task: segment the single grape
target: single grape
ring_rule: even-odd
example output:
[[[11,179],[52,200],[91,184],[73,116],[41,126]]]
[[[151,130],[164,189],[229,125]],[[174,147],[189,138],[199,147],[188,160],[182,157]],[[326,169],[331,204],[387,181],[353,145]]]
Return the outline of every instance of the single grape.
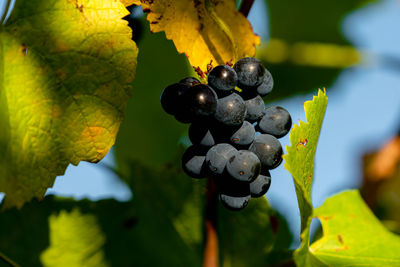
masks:
[[[208,76],[208,83],[216,92],[219,96],[225,96],[230,93],[230,91],[234,89],[237,84],[237,80],[238,80],[236,72],[230,67],[226,65],[219,65],[212,69]]]
[[[189,113],[189,116],[192,116],[193,119],[201,117],[208,116],[214,114],[217,106],[217,101],[218,99],[216,94],[212,88],[207,85],[203,84],[198,84],[191,87],[185,91],[182,97],[184,108],[179,111],[181,113]]]
[[[238,95],[238,94],[235,93],[219,99],[214,116],[216,120],[225,125],[230,126],[237,126],[242,124],[246,116],[247,111],[246,109],[246,105],[243,99]]]
[[[258,128],[259,128],[261,132],[275,136],[276,138],[280,138],[286,135],[290,131],[292,124],[292,120],[289,112],[285,109],[279,106],[268,107],[264,112],[264,115],[258,124]]]
[[[239,210],[246,207],[251,197],[250,192],[250,183],[241,181],[234,179],[228,174],[225,172],[219,176],[214,178],[214,180],[220,193],[220,198],[223,205],[227,208],[233,210]]]
[[[256,136],[254,140],[249,149],[251,151],[257,155],[261,163],[261,173],[265,173],[266,170],[276,168],[282,161],[282,147],[279,141],[274,136],[267,134],[261,134]]]
[[[241,88],[254,87],[258,86],[263,82],[265,73],[265,69],[259,60],[249,57],[240,59],[233,67],[236,72],[238,77],[238,87]]]
[[[263,99],[260,97],[262,96],[257,95],[256,97],[245,101],[246,106],[247,110],[247,114],[245,119],[251,122],[254,122],[261,118],[263,116],[264,108],[265,110],[265,105]]]
[[[223,124],[219,122],[214,118],[212,123],[210,123],[210,129],[216,143],[230,143],[231,137],[231,136],[243,126],[243,123],[239,125],[232,126],[228,126]]]
[[[163,91],[160,98],[162,107],[168,114],[175,115],[178,111],[179,109],[182,105],[182,96],[189,88],[189,86],[183,84],[177,83],[176,83],[166,87]]]
[[[260,197],[266,194],[270,187],[271,183],[271,177],[269,172],[268,171],[264,174],[266,175],[261,174],[253,181],[250,184],[250,189],[251,197],[256,198]]]
[[[265,70],[265,75],[263,81],[257,88],[257,93],[262,97],[266,96],[267,95],[272,91],[274,83],[273,78],[270,72],[266,69]]]
[[[260,173],[261,164],[259,159],[256,154],[250,151],[246,150],[240,150],[232,156],[228,161],[226,167],[227,172],[235,179],[245,182],[250,182],[254,180]]]
[[[188,133],[190,141],[195,145],[199,145],[211,147],[211,146],[215,145],[215,140],[210,130],[207,125],[207,121],[202,122],[198,121],[199,122],[195,122],[190,125]]]
[[[220,196],[221,203],[222,203],[224,207],[230,210],[235,211],[241,210],[247,206],[249,201],[250,201],[251,196],[250,195],[242,197],[234,197],[224,194],[221,193]]]
[[[198,146],[190,146],[184,153],[182,157],[182,167],[186,174],[193,178],[202,178],[206,177],[207,173],[207,170],[205,164],[205,150],[202,148]]]
[[[235,145],[242,146],[246,146],[250,145],[253,141],[255,136],[255,130],[252,124],[247,121],[245,121],[241,127],[230,137],[230,142]]]
[[[184,124],[191,123],[193,121],[193,117],[190,113],[186,112],[179,112],[178,110],[177,114],[174,115],[176,116],[174,116],[176,120],[182,123],[186,123]]]
[[[199,80],[193,77],[188,77],[183,79],[178,83],[184,84],[190,87],[201,83]]]
[[[225,143],[221,143],[221,144],[214,145],[214,146],[210,148],[206,154],[206,159],[205,157],[206,164],[211,172],[215,174],[222,174],[226,166],[228,160],[231,156],[237,152],[237,151],[234,147],[229,144]]]

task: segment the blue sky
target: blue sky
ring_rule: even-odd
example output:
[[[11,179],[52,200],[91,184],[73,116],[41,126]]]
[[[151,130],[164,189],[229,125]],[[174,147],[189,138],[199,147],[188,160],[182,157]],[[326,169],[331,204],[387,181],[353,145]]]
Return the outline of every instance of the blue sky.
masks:
[[[392,0],[384,0],[376,4],[369,5],[346,16],[343,21],[342,27],[346,37],[359,49],[369,55],[368,64],[343,71],[333,85],[327,89],[329,101],[317,151],[315,163],[315,177],[312,194],[313,204],[319,207],[328,196],[345,189],[358,187],[360,185],[361,171],[360,159],[365,150],[376,148],[381,145],[397,132],[400,122],[400,79],[399,70],[384,68],[376,55],[382,54],[394,56],[400,59],[400,36],[398,30],[400,23],[400,5],[398,1]],[[82,162],[77,166],[69,166],[64,176],[57,178],[54,187],[47,192],[64,196],[72,196],[78,199],[87,198],[94,200],[113,197],[119,200],[128,200],[131,196],[130,190],[112,173],[101,165],[115,165],[112,150],[99,165]],[[297,237],[300,230],[300,218],[292,179],[289,173],[284,169],[283,164],[272,172],[272,186],[266,196],[273,207],[283,214],[289,221],[291,230]],[[265,13],[266,8],[264,0],[256,0],[249,17],[255,31],[265,39],[268,39],[267,20]],[[305,119],[303,107],[303,102],[312,99],[312,94],[297,96],[286,100],[267,104],[283,106],[291,113],[294,123]],[[289,145],[289,140],[288,136],[281,139],[282,146]],[[296,238],[294,245],[298,242]]]

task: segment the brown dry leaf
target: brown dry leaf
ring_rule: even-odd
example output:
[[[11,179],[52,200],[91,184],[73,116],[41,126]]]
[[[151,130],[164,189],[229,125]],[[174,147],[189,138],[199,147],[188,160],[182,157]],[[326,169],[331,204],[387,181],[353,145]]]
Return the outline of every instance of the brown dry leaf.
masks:
[[[200,67],[202,70],[206,70],[207,65],[212,59],[214,63],[221,64],[231,61],[234,61],[245,56],[255,56],[255,46],[260,43],[259,37],[254,33],[248,20],[240,13],[236,10],[235,1],[227,0],[208,0],[213,9],[215,16],[208,11],[205,3],[207,0],[183,0],[179,1],[171,0],[120,0],[126,5],[131,4],[142,5],[144,11],[148,12],[147,18],[150,23],[150,28],[152,32],[156,32],[165,31],[166,37],[174,42],[178,52],[183,53],[187,56],[192,66]],[[215,20],[215,17],[222,22],[226,27],[224,31],[222,26]],[[235,59],[235,49],[237,54]]]

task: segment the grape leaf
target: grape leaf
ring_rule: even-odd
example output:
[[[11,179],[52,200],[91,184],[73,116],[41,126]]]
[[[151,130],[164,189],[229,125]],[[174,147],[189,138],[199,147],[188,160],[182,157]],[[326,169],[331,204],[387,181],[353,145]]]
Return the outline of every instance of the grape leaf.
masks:
[[[285,163],[285,167],[292,175],[295,183],[296,193],[298,198],[298,202],[301,213],[301,231],[305,230],[308,220],[312,213],[311,192],[311,187],[313,179],[314,162],[314,158],[320,132],[327,104],[328,99],[325,92],[319,90],[318,96],[314,96],[312,101],[305,101],[304,106],[307,122],[299,121],[299,125],[294,125],[290,133],[290,137],[291,145],[286,147],[287,153],[284,157]]]
[[[37,1],[17,1],[12,14],[6,24],[0,28],[0,192],[6,193],[2,208],[14,206],[20,207],[32,198],[41,198],[48,187],[52,186],[56,176],[63,174],[69,162],[76,165],[82,160],[93,162],[97,162],[103,158],[113,144],[122,119],[126,104],[131,93],[128,85],[133,79],[136,66],[137,47],[131,39],[131,30],[122,18],[129,13],[120,2],[115,1],[63,0]]]
[[[309,251],[311,253],[327,266],[400,266],[400,237],[388,231],[373,214],[363,200],[357,190],[343,192],[327,199],[321,207],[315,209],[314,214],[321,222],[323,229],[323,237],[312,244]]]
[[[203,233],[202,235],[205,194],[205,181],[191,179],[182,173],[180,166],[168,165],[161,168],[148,168],[136,162],[131,167],[130,176],[126,178],[133,190],[134,196],[133,200],[123,203],[112,200],[104,200],[93,202],[86,200],[76,201],[48,196],[41,202],[33,201],[27,204],[20,210],[13,208],[0,214],[2,225],[0,229],[0,252],[22,266],[89,266],[89,262],[101,266],[188,266],[202,266]],[[262,266],[289,256],[288,249],[291,237],[286,224],[278,214],[270,208],[265,199],[258,199],[250,202],[248,211],[243,213],[220,210],[219,220],[221,231],[220,238],[222,266],[243,266],[243,260],[251,257],[252,266]],[[241,234],[245,225],[245,229],[246,235]],[[21,254],[21,247],[27,252]],[[254,240],[249,247],[249,239]]]
[[[101,230],[96,217],[92,214],[82,214],[79,208],[75,208],[70,211],[62,210],[58,214],[52,213],[48,219],[49,223],[50,243],[48,248],[42,252],[40,257],[43,264],[43,266],[98,266],[109,266],[105,263],[103,248],[105,241],[105,236]],[[76,237],[81,237],[80,242],[76,242]]]
[[[314,163],[314,158],[320,132],[328,100],[326,93],[319,90],[318,96],[314,96],[312,101],[305,101],[304,106],[307,122],[300,121],[298,125],[294,125],[290,135],[290,139],[291,145],[286,147],[287,154],[284,155],[285,167],[293,176],[295,187],[301,218],[301,237],[302,243],[300,248],[296,251],[295,255],[296,259],[302,259],[309,264],[315,264],[316,259],[312,255],[307,253],[309,241],[309,227],[311,223],[313,208],[311,200],[311,187],[313,179]],[[297,263],[300,264],[299,260]]]
[[[386,230],[375,217],[363,201],[357,191],[344,192],[326,200],[322,206],[314,210],[311,201],[311,187],[313,179],[313,167],[315,151],[327,103],[327,95],[319,89],[318,96],[314,96],[313,100],[304,103],[307,123],[300,121],[299,125],[294,125],[290,135],[291,146],[287,148],[287,153],[284,157],[286,162],[285,167],[293,176],[301,217],[301,246],[295,252],[294,257],[297,266],[395,266],[400,264],[400,257],[397,253],[400,249],[400,238]],[[309,246],[310,225],[313,215],[321,220],[323,231],[323,237]]]
[[[205,70],[211,59],[215,63],[222,64],[232,60],[234,61],[245,56],[253,56],[255,53],[255,45],[258,45],[260,41],[258,36],[253,33],[250,23],[243,15],[236,10],[235,2],[228,0],[198,0],[194,1],[188,0],[177,1],[169,0],[152,1],[142,0],[135,0],[124,3],[142,5],[143,9],[149,12],[147,18],[150,23],[150,28],[152,32],[166,31],[165,32],[167,38],[173,40],[178,52],[183,53],[188,57],[191,65]]]

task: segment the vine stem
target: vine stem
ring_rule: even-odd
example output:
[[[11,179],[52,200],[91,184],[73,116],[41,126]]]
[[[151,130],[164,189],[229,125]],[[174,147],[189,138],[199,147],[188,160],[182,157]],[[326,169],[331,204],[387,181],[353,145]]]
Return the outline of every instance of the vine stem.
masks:
[[[212,178],[208,178],[208,183],[206,204],[205,211],[205,242],[203,258],[203,267],[219,267],[219,255],[217,229],[218,194],[217,193],[216,186]]]
[[[243,0],[240,6],[239,11],[241,13],[246,17],[247,17],[249,13],[254,2],[254,0]]]
[[[2,25],[3,24],[6,17],[9,11],[10,3],[11,5],[11,0],[7,0],[6,5],[4,9],[4,13],[3,13],[1,18],[0,19],[0,25]]]

